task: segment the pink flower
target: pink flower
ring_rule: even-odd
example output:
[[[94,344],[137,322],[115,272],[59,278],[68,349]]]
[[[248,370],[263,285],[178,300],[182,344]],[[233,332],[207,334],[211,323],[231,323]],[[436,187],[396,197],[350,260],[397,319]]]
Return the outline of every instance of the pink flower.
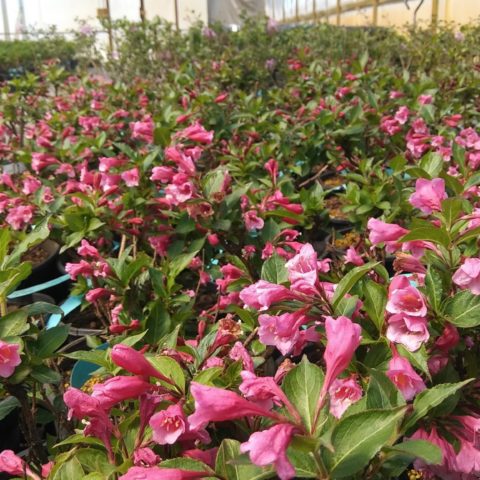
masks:
[[[260,326],[258,332],[260,342],[266,345],[274,346],[284,355],[289,354],[294,348],[297,342],[300,338],[300,334],[299,327],[307,322],[306,317],[301,313],[296,312],[294,313],[286,313],[279,315],[269,315],[263,314],[258,317],[259,324]]]
[[[244,369],[245,370],[252,372],[254,371],[254,366],[253,361],[248,352],[241,342],[236,342],[229,352],[229,356],[232,360],[237,361],[241,361]]]
[[[152,467],[142,467],[134,466],[129,469],[126,474],[122,475],[118,480],[181,480],[200,479],[211,476],[208,472],[194,471],[190,471],[178,469],[162,468],[154,466]]]
[[[165,183],[170,182],[175,174],[175,170],[173,168],[166,166],[157,166],[152,169],[152,175],[150,176],[150,180],[155,181],[159,181],[163,183]]]
[[[338,377],[348,366],[361,340],[361,326],[355,323],[345,316],[341,316],[336,319],[330,317],[326,317],[325,322],[325,327],[327,342],[326,348],[324,354],[324,359],[326,363],[326,373],[324,383],[322,389],[324,392],[328,391],[334,379]]]
[[[81,245],[77,250],[78,255],[82,257],[90,257],[94,259],[96,259],[100,258],[100,255],[97,249],[97,248],[90,244],[87,240],[83,239],[82,238]]]
[[[446,199],[447,195],[445,191],[445,181],[441,178],[437,178],[430,180],[420,178],[416,180],[415,188],[415,192],[410,196],[409,200],[412,206],[419,209],[425,214],[429,214],[433,211],[441,211],[441,204],[442,200]]]
[[[78,276],[80,275],[88,277],[92,276],[94,272],[93,266],[89,263],[82,259],[79,263],[66,263],[65,268],[65,272],[69,273],[72,280],[76,281]]]
[[[445,352],[447,352],[458,344],[460,340],[460,336],[458,331],[456,327],[450,323],[446,323],[443,331],[441,335],[436,339],[435,343],[435,347]]]
[[[254,210],[250,210],[243,214],[243,216],[245,223],[246,227],[248,231],[259,230],[263,229],[264,225],[264,221],[262,218],[258,217],[257,212]]]
[[[464,262],[457,270],[454,274],[452,278],[453,282],[462,289],[467,289],[475,295],[480,295],[480,258],[466,258]]]
[[[424,105],[431,104],[433,99],[431,95],[427,95],[423,94],[418,97],[418,102],[422,105]]]
[[[387,248],[387,252],[391,253],[401,246],[398,242],[398,240],[409,232],[405,229],[395,224],[389,224],[371,217],[367,224],[367,228],[370,230],[369,239],[374,246],[384,242]]]
[[[176,136],[178,138],[186,138],[193,141],[204,144],[208,144],[212,143],[214,132],[205,130],[203,126],[197,121],[192,125],[177,133]]]
[[[419,349],[424,342],[428,341],[430,336],[429,333],[426,319],[422,317],[412,317],[402,313],[399,313],[391,316],[388,320],[388,326],[386,336],[390,341],[404,345],[409,351],[415,351]]]
[[[171,240],[171,239],[170,235],[160,235],[158,236],[150,237],[149,240],[150,245],[155,251],[157,253],[162,256],[166,256],[167,254],[167,249]]]
[[[4,472],[10,475],[21,477],[23,478],[25,473],[30,477],[35,479],[40,480],[38,476],[34,474],[22,459],[11,450],[3,450],[0,454],[0,472]]]
[[[238,388],[247,399],[256,403],[267,410],[270,410],[273,406],[275,404],[279,405],[285,398],[285,396],[272,377],[258,377],[252,372],[245,370],[241,372],[242,382]]]
[[[272,413],[258,405],[245,399],[233,392],[220,388],[203,385],[196,382],[192,382],[190,391],[195,401],[195,412],[188,417],[188,422],[192,430],[198,430],[206,426],[210,422],[217,422],[236,419],[248,416],[264,416],[272,418],[277,418],[276,414]]]
[[[330,406],[330,413],[337,418],[340,418],[350,405],[358,401],[362,396],[362,390],[353,376],[347,378],[334,380],[329,388]]]
[[[293,299],[297,297],[284,286],[270,283],[264,280],[261,280],[243,289],[240,293],[240,298],[244,303],[247,306],[253,309],[260,310],[266,310],[274,303],[289,299]]]
[[[11,208],[5,220],[14,230],[21,230],[30,223],[33,217],[34,207],[30,205],[26,206],[21,205],[16,207]]]
[[[432,426],[429,434],[425,429],[421,428],[414,433],[409,439],[415,440],[418,439],[427,441],[439,447],[442,454],[442,463],[439,465],[426,465],[423,460],[417,459],[414,463],[414,467],[419,470],[428,472],[434,475],[437,475],[441,478],[459,478],[454,476],[450,477],[449,474],[456,469],[456,453],[453,447],[449,442],[439,435],[435,426]]]
[[[318,279],[317,255],[311,244],[305,244],[295,256],[286,263],[286,267],[288,272],[288,277],[292,288],[295,289],[297,285],[305,284],[313,287]]]
[[[401,313],[415,317],[425,317],[427,313],[427,307],[423,296],[417,288],[413,287],[407,277],[400,275],[394,277],[390,284],[388,292],[388,301],[385,309],[390,313],[394,314]]]
[[[273,464],[280,480],[289,480],[295,478],[295,470],[287,456],[287,449],[295,431],[295,427],[289,424],[279,424],[263,431],[253,433],[247,442],[241,444],[240,451],[243,453],[249,452],[252,463],[258,466],[265,466]]]
[[[345,263],[350,263],[356,266],[360,266],[364,264],[362,257],[361,257],[353,246],[350,246],[347,251],[344,257],[344,258]]]
[[[0,339],[0,377],[6,378],[10,377],[13,373],[16,367],[21,363],[21,359],[19,353],[19,345],[12,343],[8,343]]]
[[[414,370],[408,360],[401,356],[394,349],[392,358],[390,361],[388,370],[386,374],[397,387],[400,390],[406,401],[412,400],[417,394],[426,389],[426,385],[422,379]]]
[[[154,377],[164,381],[168,383],[172,383],[172,380],[164,375],[152,366],[149,361],[145,358],[143,354],[129,346],[121,344],[116,344],[111,351],[111,358],[114,363],[129,372],[139,376]]]
[[[394,117],[398,122],[399,124],[403,125],[408,121],[409,113],[410,113],[407,106],[401,106],[396,113]]]
[[[133,376],[115,376],[102,383],[95,384],[93,387],[93,392],[91,397],[99,401],[102,408],[108,410],[116,404],[127,399],[135,399],[148,391],[152,388],[152,385],[139,377]]]
[[[23,182],[23,187],[22,192],[26,195],[28,195],[34,193],[40,188],[42,184],[41,183],[38,179],[31,177],[27,177]]]
[[[137,167],[125,171],[121,173],[121,177],[122,179],[128,187],[134,187],[139,185],[139,171]]]
[[[159,412],[152,416],[149,422],[153,432],[153,440],[161,445],[174,444],[177,440],[186,430],[186,418],[181,406],[177,405],[171,405],[166,409]]]
[[[161,460],[160,456],[154,453],[153,450],[147,447],[141,447],[143,448],[138,448],[134,451],[134,455],[133,460],[135,466],[146,467],[154,466],[158,464]]]
[[[143,121],[132,122],[130,125],[132,132],[132,138],[146,141],[148,143],[153,143],[154,124],[151,118],[148,117]]]
[[[195,192],[195,188],[193,184],[188,181],[183,182],[185,183],[172,183],[168,185],[165,189],[165,197],[168,202],[172,205],[178,205],[185,202],[191,198]]]

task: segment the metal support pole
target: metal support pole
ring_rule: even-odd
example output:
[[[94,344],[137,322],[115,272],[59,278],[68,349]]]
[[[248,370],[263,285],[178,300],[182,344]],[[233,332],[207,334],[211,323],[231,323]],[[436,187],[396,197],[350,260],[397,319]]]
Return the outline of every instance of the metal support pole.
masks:
[[[10,33],[9,24],[8,13],[6,5],[6,0],[1,0],[2,14],[3,20],[4,32],[5,40],[10,40]]]
[[[317,13],[316,4],[316,0],[313,0],[313,19],[315,24],[317,21]]]
[[[282,0],[282,13],[283,23],[285,23],[286,19],[286,12],[285,1],[287,0]]]
[[[175,21],[176,29],[178,32],[180,28],[179,25],[179,13],[178,4],[178,0],[174,0],[175,17]]]
[[[140,0],[140,18],[142,23],[145,23],[146,19],[146,13],[145,9],[144,0]]]
[[[276,19],[275,16],[276,18],[275,13],[275,0],[272,0],[272,19],[274,20]]]
[[[378,10],[379,0],[372,0],[373,4],[372,13],[372,22],[374,26],[377,26],[378,22]]]
[[[432,9],[431,20],[432,28],[436,28],[438,23],[439,5],[439,0],[432,0]]]
[[[341,22],[341,0],[337,0],[336,7],[336,22],[337,26],[339,26]]]
[[[298,24],[299,21],[299,0],[295,0],[295,19]]]
[[[329,24],[329,20],[328,5],[328,0],[325,0],[325,14],[324,12],[326,23]]]
[[[108,28],[107,26],[108,31],[109,43],[110,54],[113,54],[113,36],[112,31],[111,18],[110,1],[106,0],[107,19],[108,23]]]

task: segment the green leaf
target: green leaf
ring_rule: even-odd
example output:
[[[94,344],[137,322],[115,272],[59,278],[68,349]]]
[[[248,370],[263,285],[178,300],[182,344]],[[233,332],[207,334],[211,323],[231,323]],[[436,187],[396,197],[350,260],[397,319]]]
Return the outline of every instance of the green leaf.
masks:
[[[360,279],[377,265],[380,263],[378,262],[370,262],[362,266],[357,267],[348,272],[340,281],[337,285],[334,295],[332,299],[332,306],[335,308],[341,300],[355,285]]]
[[[429,174],[431,178],[435,178],[439,175],[442,170],[445,163],[442,156],[434,152],[430,152],[424,156],[420,162],[419,166]]]
[[[146,357],[155,368],[165,376],[173,381],[180,389],[183,393],[185,390],[185,375],[182,369],[178,363],[173,359],[169,357],[165,356],[148,356]]]
[[[296,472],[296,478],[312,478],[316,479],[321,478],[319,475],[318,468],[312,453],[306,452],[306,451],[295,448],[297,442],[296,441],[298,437],[294,437],[293,441],[287,451],[288,458],[294,467]]]
[[[63,463],[60,463],[54,467],[49,477],[52,480],[65,480],[80,479],[85,477],[85,473],[79,461],[74,457]]]
[[[442,214],[445,219],[447,229],[450,229],[459,216],[463,209],[463,200],[456,198],[447,198],[441,202],[442,208]]]
[[[355,414],[340,420],[333,430],[331,441],[334,450],[330,472],[332,478],[342,478],[351,476],[362,470],[384,445],[390,441],[396,434],[398,425],[405,413],[405,407],[401,407],[391,410],[371,410]]]
[[[434,312],[438,312],[441,304],[443,291],[442,278],[438,271],[431,265],[430,265],[427,270],[425,277],[425,286],[428,299],[430,305]]]
[[[100,350],[84,351],[77,351],[63,354],[64,357],[70,358],[75,360],[89,362],[103,367],[108,369],[110,365],[107,359],[107,352],[99,349]]]
[[[445,400],[452,395],[453,395],[464,386],[471,382],[474,379],[469,379],[464,381],[452,384],[443,384],[437,385],[418,394],[415,399],[413,405],[413,412],[405,423],[403,430],[405,431],[416,424],[422,418],[427,415],[429,411],[438,406]]]
[[[32,367],[30,374],[33,378],[42,384],[58,384],[62,379],[61,375],[57,372],[51,369],[44,365],[40,365]]]
[[[430,241],[448,248],[450,241],[448,234],[444,229],[437,228],[433,226],[427,227],[421,227],[413,229],[399,240],[401,242],[405,242],[409,241],[418,240]]]
[[[283,258],[276,254],[274,254],[264,262],[261,272],[261,279],[269,282],[275,284],[280,284],[288,281],[288,272],[285,266],[286,262]]]
[[[154,303],[145,323],[145,327],[148,331],[145,337],[145,342],[152,344],[156,344],[161,338],[172,330],[172,322],[171,317],[162,300],[159,300]]]
[[[20,335],[29,329],[29,326],[27,320],[27,315],[24,309],[20,309],[12,312],[1,318],[0,323],[0,339]]]
[[[364,302],[363,307],[379,332],[383,331],[382,330],[385,319],[385,309],[387,302],[387,292],[385,287],[369,279],[367,279],[364,284]]]
[[[272,472],[272,469],[268,467],[261,468],[249,463],[241,462],[237,460],[243,455],[240,452],[240,442],[230,439],[224,439],[219,447],[216,458],[215,471],[222,478],[230,480],[260,480],[263,478],[269,478]]]
[[[466,242],[474,238],[477,239],[480,235],[480,227],[475,227],[464,232],[455,239],[455,243],[458,244]]]
[[[431,380],[430,373],[428,366],[428,354],[425,345],[422,345],[419,349],[414,352],[412,352],[407,349],[402,345],[398,345],[397,348],[400,355],[408,359],[411,364],[416,368],[420,370]]]
[[[44,302],[36,302],[24,307],[25,312],[29,316],[36,316],[44,314],[58,314],[63,316],[64,312],[59,306],[50,303]]]
[[[451,323],[458,327],[465,328],[471,328],[480,325],[480,296],[472,294],[469,290],[465,290],[456,294],[453,298],[449,299],[445,309],[445,313]]]
[[[424,440],[407,440],[388,449],[391,451],[397,452],[411,456],[412,459],[420,458],[428,464],[440,464],[442,461],[442,452],[438,446]]]
[[[20,406],[20,404],[16,397],[10,396],[9,396],[0,401],[0,420],[4,419],[7,415]]]
[[[169,275],[168,275],[170,279],[175,279],[184,269],[188,267],[192,260],[197,254],[198,250],[189,253],[181,254],[172,260],[169,265]]]
[[[69,327],[68,325],[60,325],[50,329],[41,331],[38,337],[36,344],[37,355],[43,358],[47,358],[53,355],[56,350],[65,342],[68,337]]]
[[[282,387],[286,395],[290,401],[297,410],[301,417],[307,431],[312,433],[315,417],[315,412],[323,383],[324,375],[321,369],[317,366],[309,362],[305,355],[300,364],[289,372],[286,376],[283,382]]]
[[[385,374],[378,370],[372,369],[369,371],[370,375],[370,379],[367,391],[367,409],[385,409],[394,408],[405,404],[403,397],[397,388]]]
[[[64,440],[54,445],[54,449],[55,448],[68,445],[74,445],[85,444],[99,446],[104,446],[104,443],[100,440],[94,437],[85,437],[82,432],[78,434],[74,434],[70,436]]]

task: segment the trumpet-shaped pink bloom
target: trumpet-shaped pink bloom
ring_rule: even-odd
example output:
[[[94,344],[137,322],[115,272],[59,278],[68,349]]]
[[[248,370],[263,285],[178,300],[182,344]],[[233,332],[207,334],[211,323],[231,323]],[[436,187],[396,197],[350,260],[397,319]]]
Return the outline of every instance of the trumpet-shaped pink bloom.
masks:
[[[257,213],[255,210],[251,210],[246,212],[243,216],[247,230],[250,231],[257,230],[261,230],[264,226],[264,221],[262,218],[258,217]]]
[[[445,352],[447,352],[458,344],[460,340],[460,336],[458,331],[456,327],[450,323],[446,323],[443,331],[441,335],[436,339],[435,343],[435,347]]]
[[[415,191],[410,197],[409,200],[412,206],[419,209],[425,214],[429,214],[435,211],[441,211],[441,204],[442,200],[446,199],[447,195],[445,191],[445,181],[440,178],[429,180],[421,178],[416,180]]]
[[[4,472],[11,475],[23,478],[25,473],[31,478],[39,480],[38,476],[32,472],[23,459],[22,459],[11,450],[3,450],[0,454],[0,472]]]
[[[12,343],[8,343],[0,339],[0,377],[6,378],[10,377],[13,373],[16,367],[21,363],[21,359],[19,353],[19,345]]]
[[[367,228],[370,230],[369,239],[371,243],[375,246],[381,243],[385,243],[387,252],[391,253],[398,249],[401,244],[397,241],[409,232],[409,231],[395,224],[390,224],[374,218],[370,218],[367,224]]]
[[[229,352],[229,357],[233,360],[242,362],[243,368],[245,370],[252,372],[254,371],[254,366],[253,361],[250,355],[246,349],[241,342],[236,342]]]
[[[8,214],[5,219],[8,224],[15,230],[21,230],[30,223],[33,217],[34,207],[30,205],[26,206],[19,205],[21,206],[14,207],[10,209]]]
[[[258,466],[265,466],[273,464],[280,480],[289,480],[295,478],[295,470],[287,456],[287,449],[292,439],[296,427],[289,424],[279,424],[263,431],[253,433],[247,442],[241,444],[240,450],[243,454],[249,452],[250,459],[252,463]]]
[[[244,303],[247,306],[253,309],[260,310],[266,310],[273,304],[284,300],[297,298],[289,289],[284,286],[270,283],[264,280],[261,280],[243,289],[240,293],[240,298]]]
[[[122,179],[125,183],[127,187],[134,187],[139,185],[139,177],[140,179],[139,171],[137,167],[125,171],[121,173],[121,177]]]
[[[305,244],[295,256],[286,263],[286,267],[288,272],[288,277],[293,289],[295,289],[297,284],[306,284],[310,286],[314,286],[318,279],[317,255],[311,244]]]
[[[197,121],[192,125],[177,133],[176,136],[178,138],[184,138],[203,144],[208,144],[212,143],[214,132],[212,131],[208,131]]]
[[[390,379],[397,387],[401,392],[405,399],[408,401],[412,400],[417,394],[426,389],[426,385],[422,379],[414,370],[408,360],[401,356],[395,351],[393,353],[393,357],[390,361],[387,375]]]
[[[286,313],[279,315],[270,315],[264,314],[260,315],[258,319],[260,327],[258,332],[260,341],[265,345],[275,346],[284,356],[292,351],[297,343],[300,339],[300,326],[307,322],[307,318],[301,313],[296,312],[294,313]]]
[[[157,166],[152,169],[152,173],[150,177],[150,180],[155,181],[159,181],[165,183],[172,181],[173,178],[175,174],[175,170],[173,168],[166,166]]]
[[[326,364],[326,373],[324,383],[322,388],[324,392],[328,391],[334,379],[338,377],[348,366],[361,340],[361,326],[355,323],[345,316],[341,316],[336,319],[330,317],[326,317],[325,322],[325,326],[327,342],[324,357]]]
[[[182,408],[179,404],[169,406],[167,409],[158,412],[152,416],[149,422],[153,432],[153,440],[161,445],[170,444],[174,444],[178,439],[186,430],[186,418]]]
[[[340,418],[349,406],[361,399],[362,395],[362,388],[359,386],[354,377],[350,377],[342,379],[337,379],[333,381],[329,389],[330,405],[330,413],[337,418]]]
[[[411,285],[407,277],[399,275],[393,278],[390,284],[388,294],[388,301],[385,309],[390,313],[395,314],[402,313],[409,316],[416,317],[425,317],[427,313],[427,307],[423,296],[419,290]]]
[[[390,341],[404,345],[409,351],[415,351],[419,349],[423,343],[427,341],[430,337],[427,325],[426,318],[420,317],[413,317],[402,313],[391,316],[388,320],[388,326],[386,336]]]
[[[200,479],[211,476],[208,472],[194,471],[190,471],[177,469],[154,467],[139,467],[135,466],[130,468],[127,473],[118,478],[121,480],[181,480]]]
[[[280,388],[276,383],[273,377],[257,377],[254,373],[247,371],[241,371],[242,382],[238,388],[247,399],[256,403],[265,409],[270,410],[274,404],[280,405],[285,396]]]
[[[141,447],[143,448],[138,448],[134,451],[134,455],[133,460],[135,466],[146,467],[151,467],[157,465],[161,460],[160,456],[156,455],[154,451],[148,447]]]
[[[457,270],[454,274],[452,278],[453,282],[462,289],[467,289],[471,291],[474,295],[480,295],[480,258],[467,258],[461,266]]]
[[[210,422],[214,422],[238,419],[239,418],[253,416],[264,416],[276,419],[276,415],[256,404],[245,399],[233,392],[220,388],[203,385],[196,382],[192,382],[190,391],[195,401],[195,412],[189,416],[188,421],[192,430],[198,430],[205,427]]]
[[[108,410],[116,404],[127,399],[135,399],[148,391],[152,388],[152,385],[139,377],[129,376],[117,376],[109,379],[103,383],[95,384],[93,388],[92,398],[97,399],[103,409]]]
[[[121,344],[117,344],[112,348],[111,355],[112,362],[131,373],[141,376],[154,377],[167,382],[167,383],[171,383],[172,381],[152,366],[142,353],[139,352],[129,346]]]
[[[347,251],[344,257],[345,264],[346,263],[350,263],[356,266],[360,266],[364,264],[364,261],[353,246],[350,246]]]

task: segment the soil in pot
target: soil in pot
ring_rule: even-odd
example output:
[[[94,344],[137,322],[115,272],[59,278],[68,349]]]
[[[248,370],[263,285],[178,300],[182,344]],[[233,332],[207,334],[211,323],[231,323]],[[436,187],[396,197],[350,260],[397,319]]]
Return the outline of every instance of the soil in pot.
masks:
[[[329,214],[330,219],[330,223],[336,228],[341,228],[351,226],[351,223],[348,219],[348,214],[343,211],[343,208],[346,204],[345,200],[337,195],[331,195],[324,199],[324,203],[325,207]]]
[[[323,257],[329,256],[335,259],[343,258],[347,249],[351,246],[357,247],[361,242],[362,238],[360,233],[352,229],[352,227],[347,227],[336,231],[335,229],[325,240],[325,251]]]

